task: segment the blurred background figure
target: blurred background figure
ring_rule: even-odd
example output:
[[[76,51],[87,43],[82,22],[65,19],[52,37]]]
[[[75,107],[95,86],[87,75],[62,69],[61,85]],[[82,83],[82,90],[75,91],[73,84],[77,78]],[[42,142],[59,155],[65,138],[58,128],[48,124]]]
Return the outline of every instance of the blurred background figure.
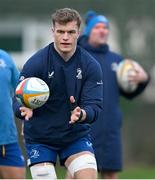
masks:
[[[16,126],[14,121],[14,117],[12,107],[12,97],[14,93],[18,79],[19,75],[19,73],[11,57],[4,51],[0,49],[0,178],[5,179],[24,179],[25,177],[24,158],[22,155],[21,150],[18,143],[17,131]]]
[[[123,91],[118,85],[116,76],[116,72],[113,68],[115,64],[119,64],[119,62],[123,60],[122,56],[118,54],[111,51],[109,46],[107,42],[108,40],[110,26],[109,21],[105,16],[101,15],[96,15],[96,13],[92,11],[89,11],[86,16],[86,23],[83,35],[79,39],[78,43],[94,57],[100,64],[102,68],[103,74],[103,109],[104,109],[100,116],[100,118],[94,123],[92,131],[92,137],[95,150],[96,159],[97,159],[98,170],[101,174],[101,177],[107,179],[114,179],[118,178],[117,173],[122,170],[122,145],[121,138],[122,118],[122,114],[120,108],[119,99],[121,94],[122,95],[130,100],[142,92],[145,88],[149,81],[149,77],[145,70],[140,66],[136,69],[137,73],[133,75],[129,75],[128,78],[130,82],[138,84],[138,88],[134,92],[130,93]]]

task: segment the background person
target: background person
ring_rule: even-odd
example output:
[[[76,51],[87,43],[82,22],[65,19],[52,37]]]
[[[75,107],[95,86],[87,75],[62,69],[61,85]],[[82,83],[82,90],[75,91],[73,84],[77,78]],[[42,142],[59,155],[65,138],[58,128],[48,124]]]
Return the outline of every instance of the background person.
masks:
[[[15,123],[14,118],[12,107],[12,97],[13,95],[18,81],[19,73],[12,59],[8,54],[8,53],[3,50],[0,49],[0,178],[5,179],[24,179],[25,177],[24,159],[19,146],[18,142],[17,131]]]
[[[143,91],[148,83],[149,79],[149,76],[141,66],[138,67],[136,75],[132,75],[128,77],[131,82],[138,84],[138,88],[132,93],[127,93],[120,89],[117,82],[116,73],[113,69],[113,65],[123,60],[122,56],[116,53],[111,51],[107,41],[108,41],[109,32],[110,26],[109,21],[106,17],[102,15],[98,15],[92,11],[88,11],[86,19],[86,23],[83,35],[79,39],[78,44],[90,53],[100,64],[102,69],[103,87],[103,110],[98,119],[92,126],[92,137],[96,158],[98,167],[98,171],[101,172],[102,178],[110,179],[114,179],[118,177],[116,173],[122,170],[122,146],[121,137],[122,117],[122,113],[120,108],[119,99],[121,95],[129,99],[131,99],[135,97]]]

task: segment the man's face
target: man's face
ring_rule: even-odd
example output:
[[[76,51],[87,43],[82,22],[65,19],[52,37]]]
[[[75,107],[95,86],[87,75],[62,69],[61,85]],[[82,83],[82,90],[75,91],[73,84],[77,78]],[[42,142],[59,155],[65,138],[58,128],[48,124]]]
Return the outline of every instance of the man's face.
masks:
[[[109,29],[105,24],[101,23],[97,23],[93,28],[90,33],[89,40],[90,44],[96,46],[106,43],[107,43],[109,33]]]
[[[77,22],[75,21],[71,21],[73,22],[68,22],[67,24],[63,25],[56,22],[54,27],[53,30],[54,41],[55,45],[59,52],[67,54],[65,53],[72,53],[75,49],[77,42],[77,40],[79,36],[79,29],[77,25]]]

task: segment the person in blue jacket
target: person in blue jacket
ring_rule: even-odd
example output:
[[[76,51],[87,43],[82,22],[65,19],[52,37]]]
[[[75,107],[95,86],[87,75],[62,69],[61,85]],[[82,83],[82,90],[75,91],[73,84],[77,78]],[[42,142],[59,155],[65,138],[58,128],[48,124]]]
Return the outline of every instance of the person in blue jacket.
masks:
[[[102,91],[102,71],[100,66],[93,57],[92,57],[83,49],[77,46],[77,40],[79,36],[79,30],[81,22],[81,18],[78,12],[74,9],[64,8],[56,11],[52,16],[54,42],[41,49],[36,53],[27,61],[22,70],[20,76],[20,80],[30,77],[38,77],[45,81],[49,87],[50,91],[50,96],[46,104],[39,108],[34,110],[21,106],[14,98],[14,109],[16,116],[24,120],[24,133],[28,158],[28,163],[30,167],[32,178],[46,178],[55,179],[56,175],[54,167],[58,154],[61,164],[66,167],[73,178],[88,178],[93,179],[97,177],[97,168],[91,141],[89,134],[90,130],[90,124],[96,120],[100,111],[102,110],[102,102],[103,98]]]
[[[22,155],[21,150],[18,143],[17,129],[16,128],[12,106],[12,99],[18,81],[19,73],[12,59],[9,55],[8,53],[1,49],[0,50],[0,178],[5,179],[24,179],[25,176],[24,159]]]
[[[120,89],[118,83],[117,84],[116,71],[115,67],[118,63],[123,60],[122,56],[116,53],[111,51],[107,42],[109,33],[109,20],[105,16],[101,15],[96,15],[96,13],[92,11],[87,12],[86,24],[83,35],[79,39],[78,44],[90,53],[100,64],[103,72],[102,76],[103,80],[103,110],[99,117],[98,121],[95,121],[92,127],[92,140],[94,147],[97,162],[98,170],[101,174],[103,178],[108,179],[112,179],[110,178],[117,179],[117,172],[122,169],[122,148],[121,137],[122,117],[122,113],[120,109],[119,100],[121,94],[128,99],[132,99],[143,91],[147,84],[149,80],[148,75],[140,65],[137,70],[137,74],[134,76],[130,76],[128,77],[131,82],[138,84],[138,88],[133,93],[127,93]]]

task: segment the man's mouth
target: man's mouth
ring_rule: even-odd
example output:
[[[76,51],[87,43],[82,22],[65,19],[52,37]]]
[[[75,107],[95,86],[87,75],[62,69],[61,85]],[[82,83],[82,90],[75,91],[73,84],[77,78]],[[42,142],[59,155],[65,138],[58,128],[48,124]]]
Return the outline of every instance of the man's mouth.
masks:
[[[64,46],[72,45],[69,43],[61,43],[61,45],[66,45]]]

